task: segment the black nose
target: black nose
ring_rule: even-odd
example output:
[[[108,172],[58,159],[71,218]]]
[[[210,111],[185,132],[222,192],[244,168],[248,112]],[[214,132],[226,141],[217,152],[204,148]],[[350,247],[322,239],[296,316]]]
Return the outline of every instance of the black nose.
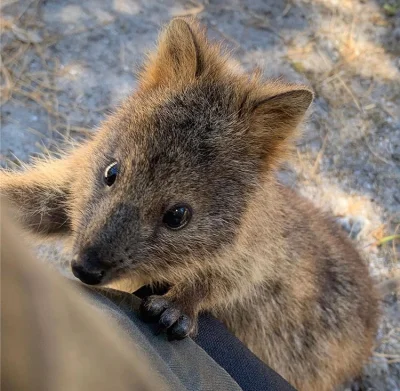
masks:
[[[84,266],[76,261],[72,261],[71,265],[74,276],[81,280],[84,283],[90,285],[95,285],[99,284],[102,280],[104,276],[105,272],[104,270],[94,270],[88,269]]]
[[[92,249],[88,249],[81,254],[77,259],[72,261],[71,266],[73,274],[84,283],[90,285],[95,285],[100,284],[106,272],[107,267],[100,260],[97,252]]]

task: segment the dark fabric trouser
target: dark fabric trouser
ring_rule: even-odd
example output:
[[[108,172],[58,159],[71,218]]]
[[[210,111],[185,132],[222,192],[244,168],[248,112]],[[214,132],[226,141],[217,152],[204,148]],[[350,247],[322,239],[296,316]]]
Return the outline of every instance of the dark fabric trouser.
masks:
[[[204,314],[199,316],[199,323],[198,334],[193,340],[199,346],[222,368],[233,378],[243,391],[258,391],[262,390],[275,391],[294,391],[294,388],[279,375],[260,360],[233,335],[227,329],[220,321],[208,314]],[[151,291],[145,287],[135,293],[140,299],[153,293],[161,293]],[[156,332],[156,325],[149,326],[153,328],[153,332]]]
[[[244,391],[256,391],[260,390],[279,391],[295,391],[293,387],[274,371],[261,361],[251,352],[218,321],[214,318],[208,315],[202,315],[199,321],[199,333],[194,341],[208,353],[220,366],[226,370]]]

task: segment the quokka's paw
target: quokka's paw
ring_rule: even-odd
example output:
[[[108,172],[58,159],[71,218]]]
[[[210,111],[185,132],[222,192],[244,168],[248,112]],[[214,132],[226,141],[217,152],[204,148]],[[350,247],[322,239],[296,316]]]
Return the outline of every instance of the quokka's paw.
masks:
[[[143,299],[140,308],[140,312],[143,319],[147,322],[158,322],[159,328],[157,333],[166,332],[167,334],[168,340],[179,340],[195,333],[195,330],[197,321],[195,317],[188,314],[179,306],[179,304],[170,300],[164,296],[153,295]]]

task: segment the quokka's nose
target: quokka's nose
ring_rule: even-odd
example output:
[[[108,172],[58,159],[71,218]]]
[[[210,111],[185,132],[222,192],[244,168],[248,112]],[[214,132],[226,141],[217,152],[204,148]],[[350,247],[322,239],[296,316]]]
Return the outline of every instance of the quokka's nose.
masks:
[[[107,269],[104,264],[102,264],[96,252],[92,250],[88,250],[76,259],[72,261],[71,266],[73,274],[84,283],[88,285],[95,285],[100,284],[104,277]]]
[[[71,265],[74,276],[81,280],[84,283],[90,285],[95,285],[99,284],[102,280],[104,276],[105,272],[104,270],[90,270],[86,268],[81,264],[76,261],[72,261],[72,265]]]

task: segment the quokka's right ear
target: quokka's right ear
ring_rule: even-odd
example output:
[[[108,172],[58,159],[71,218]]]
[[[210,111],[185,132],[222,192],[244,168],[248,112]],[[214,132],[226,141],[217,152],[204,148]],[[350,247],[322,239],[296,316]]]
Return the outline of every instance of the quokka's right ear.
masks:
[[[249,111],[251,116],[253,129],[253,135],[261,149],[261,155],[266,162],[273,165],[279,164],[286,156],[297,135],[297,128],[305,116],[307,111],[313,100],[313,93],[307,86],[286,84],[279,82],[273,82],[265,85],[258,97],[250,103]]]
[[[71,228],[70,220],[68,211],[69,189],[70,178],[69,163],[68,159],[57,159],[44,161],[28,167],[22,172],[0,171],[0,194],[6,197],[15,208],[18,218],[25,228],[31,232],[43,235],[59,235],[69,233]]]

